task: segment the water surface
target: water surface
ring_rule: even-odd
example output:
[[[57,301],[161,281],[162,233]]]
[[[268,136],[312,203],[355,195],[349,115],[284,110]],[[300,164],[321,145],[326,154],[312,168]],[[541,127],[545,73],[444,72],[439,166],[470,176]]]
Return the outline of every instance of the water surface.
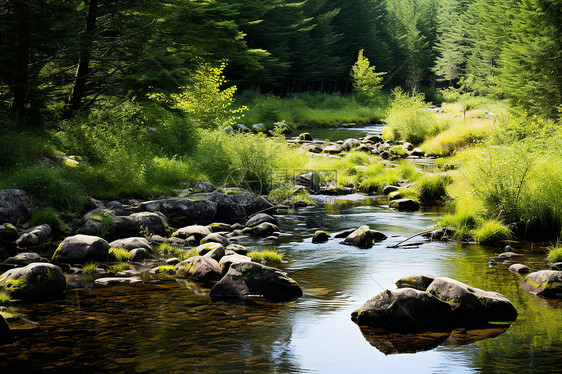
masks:
[[[274,243],[263,240],[242,243],[260,248],[274,244],[289,262],[282,266],[303,288],[304,296],[296,301],[284,303],[261,302],[241,304],[213,302],[206,296],[197,294],[184,282],[167,281],[101,289],[74,289],[63,301],[17,306],[17,313],[38,324],[39,330],[21,334],[15,342],[0,348],[0,372],[58,372],[63,371],[129,373],[361,373],[365,372],[466,373],[510,373],[515,372],[558,373],[562,351],[562,312],[558,305],[519,291],[518,285],[523,277],[506,270],[508,265],[488,266],[488,259],[503,250],[478,246],[461,246],[454,243],[424,242],[416,246],[394,249],[386,247],[414,233],[430,229],[441,212],[433,210],[410,213],[393,212],[376,200],[357,195],[325,199],[319,206],[301,209],[295,214],[279,216],[281,230],[284,234]],[[519,312],[518,320],[500,336],[464,345],[450,339],[430,350],[405,354],[387,354],[370,344],[360,330],[350,319],[350,314],[368,299],[386,289],[394,289],[397,278],[420,272],[450,277],[477,287],[502,293],[512,301]],[[322,244],[311,244],[311,236],[317,228],[333,232],[366,224],[388,234],[390,238],[368,250],[341,245],[338,238]],[[537,270],[544,268],[544,253],[517,248],[524,256],[520,260]],[[413,347],[422,340],[410,340]]]

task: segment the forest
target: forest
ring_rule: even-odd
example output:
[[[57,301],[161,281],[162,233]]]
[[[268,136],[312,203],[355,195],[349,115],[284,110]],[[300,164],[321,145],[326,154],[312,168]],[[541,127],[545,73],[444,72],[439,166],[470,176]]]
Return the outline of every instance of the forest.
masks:
[[[0,369],[1,373],[74,371],[157,373],[265,373],[392,372],[517,372],[558,373],[562,348],[560,329],[562,277],[562,0],[0,0]]]

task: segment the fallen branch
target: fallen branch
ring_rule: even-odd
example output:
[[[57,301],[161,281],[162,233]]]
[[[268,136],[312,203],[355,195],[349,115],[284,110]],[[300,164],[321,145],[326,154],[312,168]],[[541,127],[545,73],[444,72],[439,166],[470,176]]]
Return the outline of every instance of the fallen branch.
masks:
[[[430,233],[435,230],[431,229],[433,230],[426,231],[419,233],[413,235],[393,245],[390,245],[386,247],[388,248],[397,248],[407,241],[418,236],[419,236]]]

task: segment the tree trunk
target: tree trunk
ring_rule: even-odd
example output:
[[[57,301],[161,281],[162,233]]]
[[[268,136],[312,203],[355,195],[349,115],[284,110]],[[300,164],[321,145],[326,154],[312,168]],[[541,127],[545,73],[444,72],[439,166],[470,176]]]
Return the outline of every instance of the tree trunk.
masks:
[[[19,31],[18,40],[16,46],[16,62],[15,73],[12,90],[13,92],[13,100],[11,109],[12,113],[17,115],[21,120],[25,114],[25,108],[28,90],[29,55],[30,45],[30,19],[29,4],[25,1],[20,1],[15,7],[15,16],[17,20]]]
[[[82,100],[85,95],[87,78],[90,73],[90,69],[91,55],[93,46],[96,23],[98,4],[98,0],[90,0],[86,20],[86,24],[83,35],[81,48],[73,86],[68,102],[68,106],[69,114],[80,109]]]

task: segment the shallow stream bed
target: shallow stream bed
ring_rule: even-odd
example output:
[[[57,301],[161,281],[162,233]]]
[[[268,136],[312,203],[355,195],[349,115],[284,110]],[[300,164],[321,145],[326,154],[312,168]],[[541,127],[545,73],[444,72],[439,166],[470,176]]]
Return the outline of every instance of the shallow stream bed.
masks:
[[[357,373],[369,372],[392,373],[406,372],[417,373],[511,373],[515,372],[558,373],[562,352],[562,306],[527,294],[517,289],[522,277],[507,270],[508,265],[488,266],[488,259],[504,249],[452,243],[430,242],[416,238],[419,245],[392,249],[386,247],[413,234],[431,228],[441,212],[433,210],[404,213],[389,210],[384,203],[361,195],[322,199],[318,206],[300,209],[294,214],[278,216],[283,234],[276,242],[250,241],[241,244],[260,247],[274,245],[289,261],[282,268],[302,286],[305,296],[293,302],[231,304],[224,302],[213,302],[206,296],[197,294],[184,282],[166,281],[129,286],[92,289],[74,289],[61,301],[16,306],[17,314],[38,324],[38,330],[20,333],[15,342],[0,347],[0,372],[40,372],[183,373]],[[505,331],[482,333],[500,336],[462,345],[462,338],[441,340],[436,344],[425,336],[410,337],[394,340],[388,337],[370,337],[373,346],[350,319],[350,314],[368,299],[386,289],[394,289],[397,278],[421,272],[450,277],[475,287],[499,292],[511,300],[519,312],[519,318]],[[321,244],[311,244],[311,236],[317,228],[335,232],[365,224],[386,233],[390,238],[369,249],[360,249],[340,244],[340,238]],[[524,254],[519,260],[535,270],[544,269],[544,253],[516,247],[516,251]]]

